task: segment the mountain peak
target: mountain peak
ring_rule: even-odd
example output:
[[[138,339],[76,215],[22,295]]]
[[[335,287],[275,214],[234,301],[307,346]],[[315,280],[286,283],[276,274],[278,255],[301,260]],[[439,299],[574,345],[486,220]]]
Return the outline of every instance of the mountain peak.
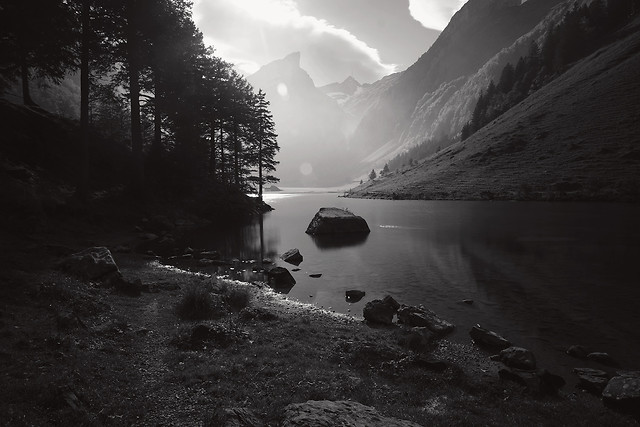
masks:
[[[293,67],[300,68],[300,62],[301,54],[298,50],[298,52],[294,52],[288,55],[282,59],[283,62]]]
[[[361,85],[354,77],[350,75],[340,84],[343,85],[352,85],[361,86]]]

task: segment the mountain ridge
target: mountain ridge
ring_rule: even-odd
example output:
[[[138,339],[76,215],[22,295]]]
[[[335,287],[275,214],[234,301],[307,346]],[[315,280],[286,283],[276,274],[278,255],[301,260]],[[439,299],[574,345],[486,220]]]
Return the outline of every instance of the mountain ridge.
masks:
[[[640,83],[637,78],[637,71],[640,67],[640,16],[620,32],[620,38],[576,63],[563,74],[538,90],[463,142],[456,143],[428,158],[419,165],[384,179],[366,183],[351,193],[355,197],[369,197],[426,199],[575,200],[640,200],[640,137],[637,132],[637,125],[640,121]]]

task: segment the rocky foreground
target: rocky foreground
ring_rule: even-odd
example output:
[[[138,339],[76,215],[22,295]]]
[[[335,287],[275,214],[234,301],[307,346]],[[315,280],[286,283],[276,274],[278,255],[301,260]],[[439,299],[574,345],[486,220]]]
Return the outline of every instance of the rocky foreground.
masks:
[[[129,252],[138,237],[128,234],[98,233],[59,245],[31,239],[29,252],[14,253],[15,260],[37,258],[41,267],[3,272],[0,324],[1,371],[0,408],[4,425],[266,425],[303,426],[324,425],[387,426],[492,424],[497,425],[636,425],[634,417],[608,408],[599,397],[585,391],[563,387],[555,376],[517,364],[530,357],[519,350],[500,351],[495,361],[478,348],[451,343],[442,338],[451,326],[424,308],[404,306],[388,299],[371,305],[391,304],[384,314],[365,312],[366,321],[328,312],[288,300],[261,282],[250,284],[223,280],[162,265],[156,257]],[[74,246],[102,240],[111,250]],[[400,318],[402,325],[387,319]]]

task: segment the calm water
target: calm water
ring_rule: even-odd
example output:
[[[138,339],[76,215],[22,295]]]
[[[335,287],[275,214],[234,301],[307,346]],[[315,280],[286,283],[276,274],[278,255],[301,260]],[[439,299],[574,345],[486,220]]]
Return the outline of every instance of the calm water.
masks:
[[[279,255],[291,248],[298,248],[304,257],[300,272],[293,273],[298,283],[288,292],[290,297],[336,311],[360,316],[365,302],[390,294],[401,303],[426,306],[457,326],[453,341],[469,342],[468,330],[476,323],[500,333],[515,344],[529,348],[535,352],[541,366],[550,366],[565,371],[574,366],[598,366],[566,357],[563,353],[570,344],[583,344],[597,351],[607,351],[626,368],[640,369],[640,283],[640,206],[618,204],[364,200],[339,198],[337,194],[271,193],[264,199],[276,209],[264,216],[261,236],[259,223],[233,229],[212,230],[192,236],[192,244],[201,248],[218,249],[227,256],[245,260],[269,258],[290,269],[295,267],[278,259]],[[319,207],[344,207],[365,218],[372,230],[369,235],[356,241],[317,241],[304,231]],[[350,288],[366,291],[366,297],[358,303],[348,304],[343,293]],[[473,306],[461,303],[462,299],[474,299]],[[310,273],[322,273],[322,278],[309,278]]]

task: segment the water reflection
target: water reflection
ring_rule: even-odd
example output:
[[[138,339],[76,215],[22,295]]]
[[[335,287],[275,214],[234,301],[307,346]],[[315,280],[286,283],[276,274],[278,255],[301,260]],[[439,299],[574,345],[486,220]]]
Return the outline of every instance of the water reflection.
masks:
[[[311,236],[311,238],[318,249],[323,250],[328,250],[345,247],[354,246],[358,246],[364,244],[367,240],[369,233],[349,233],[347,234],[325,235]]]

